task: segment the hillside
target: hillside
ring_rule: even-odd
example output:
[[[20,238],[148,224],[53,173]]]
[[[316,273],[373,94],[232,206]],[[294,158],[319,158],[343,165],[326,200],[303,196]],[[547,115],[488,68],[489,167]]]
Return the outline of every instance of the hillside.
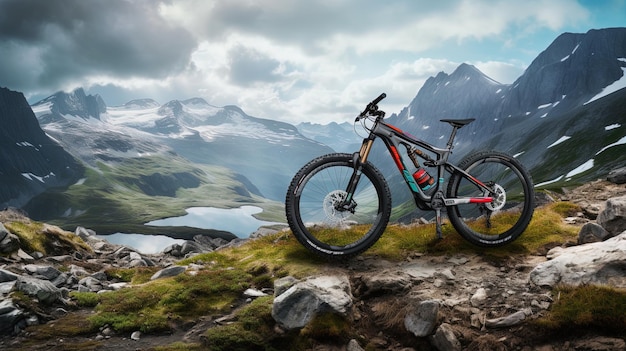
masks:
[[[448,226],[443,241],[433,241],[433,225],[390,227],[379,243],[359,258],[343,264],[332,264],[320,261],[306,252],[288,232],[279,232],[181,260],[169,255],[143,255],[97,239],[82,227],[73,234],[3,211],[1,220],[11,232],[18,234],[26,251],[38,250],[43,256],[37,260],[22,253],[20,258],[0,257],[3,262],[0,278],[26,270],[34,274],[56,276],[63,274],[82,277],[74,282],[88,290],[73,291],[58,302],[56,297],[47,298],[49,304],[39,304],[26,294],[12,293],[10,299],[35,321],[17,336],[0,338],[0,346],[18,350],[65,350],[69,348],[80,350],[219,350],[284,349],[297,350],[340,349],[350,343],[354,348],[397,350],[417,349],[434,350],[431,337],[418,338],[404,330],[403,316],[410,312],[408,301],[443,300],[438,319],[453,327],[455,337],[465,349],[507,349],[566,348],[574,350],[619,349],[626,346],[622,327],[611,328],[599,317],[576,325],[576,334],[569,319],[555,319],[557,294],[570,303],[577,301],[564,286],[554,289],[529,285],[528,276],[533,267],[547,260],[546,252],[556,246],[573,246],[581,225],[590,221],[575,203],[559,201],[538,209],[529,229],[517,242],[500,249],[479,249],[464,242]],[[263,295],[279,289],[278,282],[289,276],[298,279],[320,275],[347,276],[352,286],[355,312],[348,318],[324,314],[299,331],[286,331],[277,326],[271,314],[273,297]],[[592,203],[581,203],[587,208],[602,207],[606,198],[626,194],[625,186],[599,181],[555,195],[573,201],[594,199]],[[589,292],[601,298],[602,304],[613,303],[624,306],[626,295],[621,289],[605,291],[599,289]],[[532,309],[532,316],[510,326],[495,327],[491,324],[520,309]],[[55,240],[56,245],[46,246],[39,233]],[[157,273],[167,276],[169,270],[172,277],[155,278]],[[551,320],[555,327],[540,327]],[[479,301],[480,291],[488,293]]]

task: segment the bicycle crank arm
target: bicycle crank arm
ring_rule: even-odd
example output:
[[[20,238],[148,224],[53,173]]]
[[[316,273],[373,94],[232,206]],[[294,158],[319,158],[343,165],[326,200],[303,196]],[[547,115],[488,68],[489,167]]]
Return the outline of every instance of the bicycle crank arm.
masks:
[[[493,202],[494,198],[492,197],[473,197],[469,198],[457,198],[443,199],[444,202],[446,206],[453,206],[461,204],[478,203],[489,203]]]

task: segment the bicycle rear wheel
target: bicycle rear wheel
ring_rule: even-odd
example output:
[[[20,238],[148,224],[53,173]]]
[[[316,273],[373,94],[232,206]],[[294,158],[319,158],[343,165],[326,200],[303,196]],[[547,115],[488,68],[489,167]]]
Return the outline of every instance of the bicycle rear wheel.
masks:
[[[330,259],[348,258],[362,253],[374,244],[381,236],[389,220],[391,209],[391,196],[387,183],[379,170],[369,163],[363,164],[359,182],[348,209],[338,208],[339,204],[343,203],[347,196],[346,190],[354,170],[351,154],[336,153],[318,157],[307,164],[295,175],[288,189],[285,202],[287,220],[292,231],[300,243],[315,254]]]
[[[531,220],[534,210],[534,193],[532,181],[530,175],[518,160],[506,154],[492,151],[487,151],[471,155],[460,162],[459,167],[471,176],[494,190],[496,194],[491,194],[473,183],[461,172],[454,172],[451,176],[447,191],[447,197],[451,198],[460,197],[479,197],[490,196],[495,199],[490,203],[468,203],[448,207],[448,216],[453,226],[462,237],[474,244],[480,246],[499,246],[509,243],[517,238],[524,232]]]

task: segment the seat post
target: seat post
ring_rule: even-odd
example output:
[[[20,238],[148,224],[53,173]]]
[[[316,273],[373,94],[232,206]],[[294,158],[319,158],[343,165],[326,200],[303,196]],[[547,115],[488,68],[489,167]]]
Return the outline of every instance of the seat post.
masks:
[[[453,142],[456,135],[457,131],[459,128],[457,125],[453,125],[453,130],[448,141],[447,146],[448,149],[452,150],[454,146],[453,147]]]

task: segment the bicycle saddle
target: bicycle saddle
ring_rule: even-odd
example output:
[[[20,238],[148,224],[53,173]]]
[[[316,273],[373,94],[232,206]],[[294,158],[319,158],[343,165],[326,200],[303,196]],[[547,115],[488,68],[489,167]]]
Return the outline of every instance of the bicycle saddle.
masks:
[[[476,120],[473,118],[469,118],[471,119],[443,119],[439,120],[442,122],[446,122],[450,124],[454,127],[460,128]]]

